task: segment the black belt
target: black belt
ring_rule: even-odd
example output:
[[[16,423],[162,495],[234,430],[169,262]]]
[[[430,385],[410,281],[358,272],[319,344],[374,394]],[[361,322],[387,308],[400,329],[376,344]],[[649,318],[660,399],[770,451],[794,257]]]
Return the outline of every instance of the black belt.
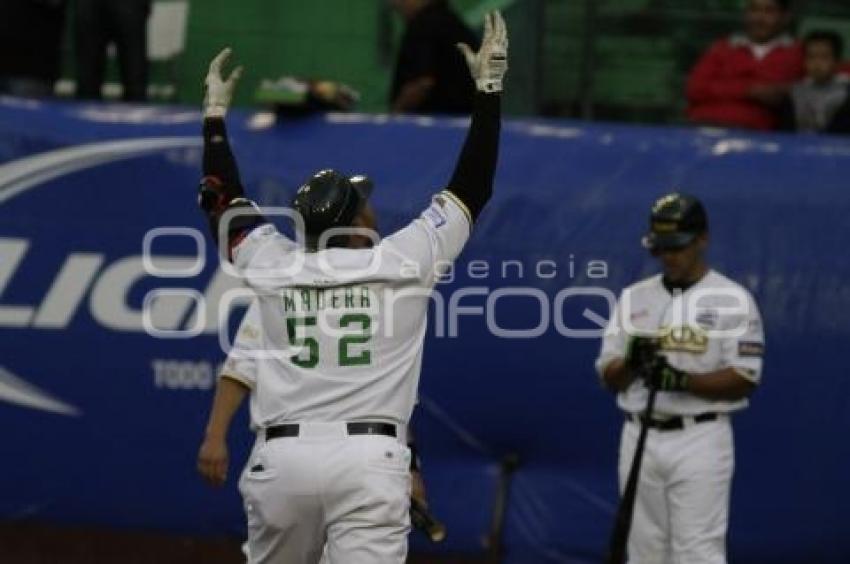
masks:
[[[649,427],[655,429],[662,431],[679,430],[684,428],[685,425],[683,416],[676,416],[671,418],[662,420],[654,419],[649,419]],[[718,420],[720,414],[713,412],[708,412],[693,416],[694,423],[700,423]],[[629,413],[626,418],[633,423],[637,423],[644,420],[644,416],[635,414]]]
[[[346,424],[347,433],[350,435],[380,435],[392,437],[397,437],[396,425],[390,423],[376,422],[350,422]],[[300,432],[300,428],[299,424],[282,424],[269,427],[265,431],[266,441],[278,438],[294,437],[298,437]]]

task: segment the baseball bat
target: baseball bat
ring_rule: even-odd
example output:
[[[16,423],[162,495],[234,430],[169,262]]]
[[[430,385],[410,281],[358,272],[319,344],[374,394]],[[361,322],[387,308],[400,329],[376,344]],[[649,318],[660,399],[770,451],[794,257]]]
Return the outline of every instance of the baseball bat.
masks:
[[[437,543],[442,542],[446,536],[446,527],[439,521],[415,498],[411,498],[410,509],[410,515],[413,526],[423,531],[433,543]]]
[[[653,386],[650,389],[646,407],[641,422],[640,432],[626,484],[619,505],[609,543],[609,551],[608,564],[624,564],[626,560],[627,544],[631,526],[638,483],[649,425],[654,410],[657,388]]]
[[[502,458],[494,503],[490,529],[485,541],[488,553],[485,562],[499,564],[503,561],[504,545],[504,529],[510,490],[513,477],[520,464],[520,457],[515,453],[509,453]]]

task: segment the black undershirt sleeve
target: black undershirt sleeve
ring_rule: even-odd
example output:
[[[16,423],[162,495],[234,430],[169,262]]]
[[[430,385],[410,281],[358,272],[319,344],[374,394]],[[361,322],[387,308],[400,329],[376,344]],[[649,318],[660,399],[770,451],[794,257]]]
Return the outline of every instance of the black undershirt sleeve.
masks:
[[[237,164],[231,149],[228,138],[224,118],[205,118],[203,124],[203,137],[204,141],[203,162],[203,176],[213,176],[219,179],[229,192],[233,193],[233,197],[241,197],[244,193]]]
[[[260,211],[253,202],[245,199],[245,192],[241,182],[236,161],[229,144],[224,120],[220,118],[206,118],[203,124],[204,151],[202,164],[204,177],[199,190],[199,203],[207,217],[213,240],[226,251],[226,256],[230,261],[233,248],[254,228],[266,222]],[[219,226],[222,218],[229,209],[238,212],[227,220],[226,241],[219,241]]]
[[[471,125],[448,189],[466,205],[474,222],[491,196],[498,157],[501,120],[501,94],[475,92]]]

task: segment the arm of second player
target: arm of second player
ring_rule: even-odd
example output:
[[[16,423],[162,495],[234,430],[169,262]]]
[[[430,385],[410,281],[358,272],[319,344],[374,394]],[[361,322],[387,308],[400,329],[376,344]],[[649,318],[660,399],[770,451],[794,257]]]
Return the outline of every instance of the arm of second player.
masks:
[[[737,369],[729,367],[713,372],[702,374],[691,374],[688,379],[686,391],[704,399],[718,401],[734,401],[748,397],[754,391],[756,384],[742,376]]]
[[[198,455],[197,467],[199,472],[205,480],[214,486],[221,486],[226,481],[229,463],[229,458],[227,444],[227,437],[231,422],[236,413],[250,389],[242,383],[232,378],[221,376],[218,381],[211,411],[206,429],[205,436]]]

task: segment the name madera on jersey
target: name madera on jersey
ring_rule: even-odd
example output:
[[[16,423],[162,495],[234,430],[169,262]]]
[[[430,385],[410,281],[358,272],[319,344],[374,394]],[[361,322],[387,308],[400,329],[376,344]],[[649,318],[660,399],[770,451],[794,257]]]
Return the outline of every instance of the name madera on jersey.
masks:
[[[354,285],[343,287],[319,288],[310,287],[290,288],[282,290],[281,299],[284,313],[305,312],[316,312],[328,309],[370,309],[375,298],[368,286],[362,285]]]

